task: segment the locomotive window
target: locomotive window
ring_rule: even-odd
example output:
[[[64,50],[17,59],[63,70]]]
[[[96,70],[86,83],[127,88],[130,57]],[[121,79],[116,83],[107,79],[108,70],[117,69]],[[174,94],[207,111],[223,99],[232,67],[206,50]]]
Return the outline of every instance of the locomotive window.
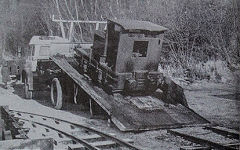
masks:
[[[133,51],[133,55],[131,56],[136,57],[146,57],[147,56],[148,42],[149,41],[134,41]]]

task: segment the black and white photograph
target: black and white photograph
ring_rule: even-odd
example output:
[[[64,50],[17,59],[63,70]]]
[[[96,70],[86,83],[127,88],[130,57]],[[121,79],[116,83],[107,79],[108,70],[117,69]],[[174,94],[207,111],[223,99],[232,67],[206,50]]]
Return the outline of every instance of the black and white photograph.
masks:
[[[0,0],[0,150],[240,150],[240,0]]]

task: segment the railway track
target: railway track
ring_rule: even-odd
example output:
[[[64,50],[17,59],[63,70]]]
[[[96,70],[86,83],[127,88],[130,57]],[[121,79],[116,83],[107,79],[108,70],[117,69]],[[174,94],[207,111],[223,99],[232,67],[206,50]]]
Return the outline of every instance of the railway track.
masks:
[[[28,131],[27,136],[32,139],[39,138],[54,138],[54,148],[57,149],[80,150],[84,149],[97,150],[104,149],[111,150],[109,149],[126,150],[130,149],[137,150],[142,149],[135,146],[131,144],[133,141],[129,139],[121,139],[117,138],[112,134],[102,132],[91,127],[86,126],[79,124],[60,119],[42,115],[31,113],[11,110],[9,112],[13,118],[18,119],[24,129]]]
[[[201,127],[187,127],[175,129],[169,129],[168,132],[174,135],[179,136],[187,140],[197,144],[199,144],[202,146],[186,146],[179,148],[182,150],[200,150],[198,149],[205,150],[217,149],[226,150],[240,150],[240,137],[239,139],[240,132],[230,129],[218,126],[203,126]]]
[[[18,120],[21,125],[23,129],[27,130],[26,136],[30,139],[52,138],[54,142],[54,149],[82,150],[90,149],[91,150],[98,150],[102,149],[111,150],[115,149],[119,150],[123,150],[134,149],[134,150],[143,149],[135,146],[132,143],[133,141],[129,139],[121,139],[117,138],[112,134],[102,132],[91,127],[71,122],[57,118],[31,113],[18,111],[10,110],[9,113],[11,117]],[[204,150],[219,149],[240,150],[240,145],[239,132],[237,131],[217,126],[206,126],[186,127],[175,129],[169,129],[168,132],[175,135],[179,136],[185,139],[197,144],[199,146],[186,146],[180,147],[180,150]]]

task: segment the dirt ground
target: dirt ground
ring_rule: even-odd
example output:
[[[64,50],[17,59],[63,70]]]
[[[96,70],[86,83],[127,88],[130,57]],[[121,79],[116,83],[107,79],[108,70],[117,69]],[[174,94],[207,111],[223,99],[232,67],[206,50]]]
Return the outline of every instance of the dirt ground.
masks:
[[[240,101],[239,96],[240,94],[238,90],[236,93],[236,87],[231,84],[215,83],[211,83],[204,81],[201,82],[192,84],[188,87],[186,87],[185,94],[187,96],[188,102],[191,108],[196,112],[211,122],[216,124],[230,128],[237,129],[239,129],[240,125]]]
[[[162,149],[179,149],[180,146],[185,146],[192,145],[192,143],[181,138],[167,133],[167,130],[158,130],[135,133],[130,132],[126,133],[120,132],[116,127],[107,125],[107,120],[101,119],[91,118],[89,111],[83,111],[79,105],[67,104],[63,110],[56,110],[51,107],[49,96],[50,98],[49,92],[43,92],[35,93],[35,97],[34,100],[25,100],[23,97],[23,85],[19,82],[12,81],[9,85],[9,89],[4,89],[0,78],[0,105],[9,105],[10,109],[29,112],[46,115],[63,119],[87,125],[92,126],[102,131],[109,133],[115,133],[119,137],[130,138],[134,140],[134,144],[147,149],[157,150]],[[184,86],[186,98],[187,98],[189,106],[196,112],[211,122],[223,126],[230,128],[239,129],[240,121],[240,100],[235,97],[235,87],[229,84],[214,83],[210,83],[206,81],[201,82],[197,82],[188,86]]]

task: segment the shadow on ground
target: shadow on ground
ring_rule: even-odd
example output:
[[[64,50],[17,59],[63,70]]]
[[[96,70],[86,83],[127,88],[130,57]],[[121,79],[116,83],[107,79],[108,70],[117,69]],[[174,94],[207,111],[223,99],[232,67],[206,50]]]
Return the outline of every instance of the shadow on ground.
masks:
[[[6,89],[4,84],[0,84],[0,88]]]
[[[229,100],[227,99],[232,100],[240,101],[240,93],[233,93],[235,94],[231,94],[219,95],[212,95],[220,98],[223,98]]]
[[[64,104],[63,102],[63,107],[62,109],[63,111],[67,111],[76,115],[79,115],[83,117],[89,118],[91,117],[89,112],[88,108],[85,107],[81,105],[72,103],[70,102],[65,102]],[[36,101],[42,105],[45,105],[43,106],[54,108],[54,107],[51,102],[50,93],[50,89],[49,89],[45,91],[34,91],[33,93],[33,97],[32,99]],[[24,94],[24,85],[22,84],[16,84],[16,82],[15,82],[10,85],[12,86],[14,90],[13,93],[17,95],[23,99],[25,99]],[[3,87],[5,86],[0,84],[0,87],[5,88]]]

